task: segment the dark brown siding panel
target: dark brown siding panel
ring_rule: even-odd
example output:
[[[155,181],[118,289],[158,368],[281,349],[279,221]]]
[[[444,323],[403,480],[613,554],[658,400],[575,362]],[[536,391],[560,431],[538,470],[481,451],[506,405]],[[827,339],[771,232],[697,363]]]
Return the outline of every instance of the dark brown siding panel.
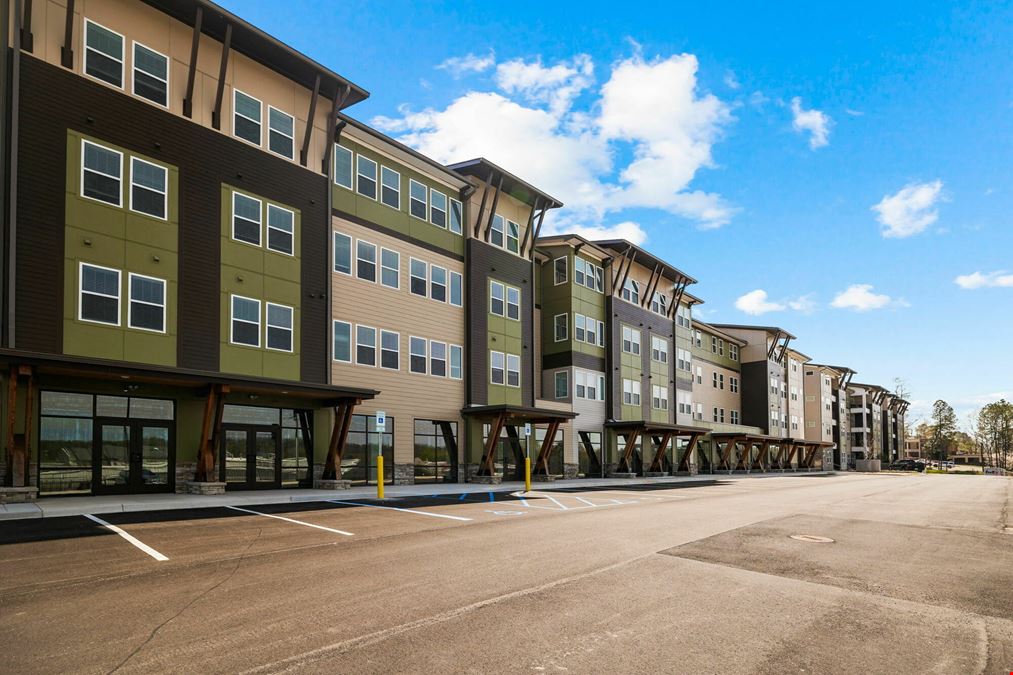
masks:
[[[571,350],[547,355],[543,355],[542,370],[551,370],[561,368],[566,368],[572,366],[588,370],[604,372],[606,367],[604,358],[592,356],[581,352],[575,352]]]
[[[740,386],[742,405],[742,424],[759,427],[766,430],[770,425],[770,414],[771,406],[768,400],[769,386],[768,361],[756,361],[742,364]],[[780,430],[774,432],[779,435]]]
[[[179,167],[180,244],[178,310],[180,318],[177,361],[179,368],[218,371],[219,324],[221,183],[228,183],[300,210],[302,275],[301,366],[303,382],[326,383],[328,312],[326,300],[328,228],[326,213],[327,179],[289,162],[29,56],[22,55],[21,152],[19,212],[17,346],[57,353],[61,351],[63,252],[66,129],[72,129]],[[60,92],[64,105],[55,104],[52,92]]]

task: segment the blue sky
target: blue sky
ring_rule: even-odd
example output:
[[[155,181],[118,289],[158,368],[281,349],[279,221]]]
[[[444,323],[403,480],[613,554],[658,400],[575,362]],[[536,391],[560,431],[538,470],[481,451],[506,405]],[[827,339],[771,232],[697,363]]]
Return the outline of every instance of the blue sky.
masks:
[[[370,99],[347,112],[447,162],[484,154],[568,203],[551,224],[558,229],[595,228],[643,239],[646,246],[701,281],[691,290],[706,300],[703,316],[708,321],[782,325],[799,337],[795,346],[818,361],[846,364],[860,371],[857,380],[891,385],[894,377],[905,379],[919,410],[938,397],[952,402],[961,415],[999,396],[1013,397],[1013,233],[1009,215],[1013,210],[1013,77],[1008,49],[1013,42],[1013,6],[1009,3],[792,3],[775,8],[764,3],[675,3],[650,11],[624,11],[613,3],[336,3],[306,0],[277,3],[228,0],[221,4],[372,92]]]

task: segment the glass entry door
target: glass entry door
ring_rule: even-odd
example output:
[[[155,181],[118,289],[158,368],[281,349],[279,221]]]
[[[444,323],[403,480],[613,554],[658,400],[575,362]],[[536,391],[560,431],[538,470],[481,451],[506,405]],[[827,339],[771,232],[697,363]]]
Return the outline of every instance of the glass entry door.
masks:
[[[281,467],[280,438],[279,429],[269,427],[228,425],[223,427],[221,473],[227,489],[251,489],[280,487]]]
[[[98,418],[96,422],[94,437],[93,485],[95,493],[126,493],[171,491],[174,481],[174,459],[172,429],[171,423],[153,421],[109,419]]]

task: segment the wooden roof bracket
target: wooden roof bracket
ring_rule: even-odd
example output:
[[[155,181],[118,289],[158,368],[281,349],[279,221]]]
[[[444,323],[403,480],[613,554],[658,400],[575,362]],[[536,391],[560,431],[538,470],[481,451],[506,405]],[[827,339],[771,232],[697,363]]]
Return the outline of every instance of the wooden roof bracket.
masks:
[[[484,214],[486,203],[489,193],[493,176],[493,171],[490,170],[485,182],[482,198],[473,230],[473,237],[477,238],[480,232],[482,219]]]
[[[618,288],[620,296],[627,280],[632,266],[635,261],[637,252],[634,249],[631,256],[627,259],[624,273],[620,282],[616,288]]]
[[[496,190],[494,194],[487,223],[485,227],[485,231],[483,237],[484,241],[488,243],[490,241],[491,233],[491,227],[496,215],[496,211],[504,180],[504,176],[501,174]]]
[[[194,22],[189,63],[188,68],[186,91],[183,103],[183,113],[185,117],[192,118],[193,94],[198,55],[200,42],[203,16],[203,7],[198,5],[196,11]]]
[[[215,102],[212,114],[212,125],[214,129],[221,130],[221,110],[228,64],[229,55],[231,46],[232,28],[231,23],[227,23],[225,33],[222,50]]]
[[[313,123],[320,91],[321,77],[318,72],[315,79],[314,86],[309,106],[302,146],[300,152],[300,163],[303,167],[307,165],[308,151],[314,126]]]
[[[653,297],[653,289],[660,280],[661,277],[660,272],[660,265],[655,265],[648,283],[643,297],[640,303],[641,307],[647,307],[648,300]]]
[[[65,18],[64,42],[61,48],[61,65],[66,68],[73,69],[74,65],[73,50],[72,51],[73,39],[73,32],[75,13],[75,4],[74,0],[67,0],[67,8]]]

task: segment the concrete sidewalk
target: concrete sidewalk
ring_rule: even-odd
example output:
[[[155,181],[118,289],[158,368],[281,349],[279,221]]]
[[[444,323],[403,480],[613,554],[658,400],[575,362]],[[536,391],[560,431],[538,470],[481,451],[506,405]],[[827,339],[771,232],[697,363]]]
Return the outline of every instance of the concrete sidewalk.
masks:
[[[33,503],[0,504],[0,521],[22,519],[55,517],[118,512],[156,511],[250,505],[321,501],[333,499],[364,499],[376,497],[376,485],[345,490],[287,489],[230,492],[222,495],[163,494],[146,494],[42,498]],[[688,484],[745,479],[828,475],[833,472],[813,472],[771,473],[702,474],[690,476],[620,479],[576,479],[532,484],[532,491],[572,488],[610,487],[618,489],[642,485]],[[474,483],[453,484],[385,485],[385,498],[471,493],[510,492],[524,490],[523,482],[505,481],[501,484],[493,486]]]

